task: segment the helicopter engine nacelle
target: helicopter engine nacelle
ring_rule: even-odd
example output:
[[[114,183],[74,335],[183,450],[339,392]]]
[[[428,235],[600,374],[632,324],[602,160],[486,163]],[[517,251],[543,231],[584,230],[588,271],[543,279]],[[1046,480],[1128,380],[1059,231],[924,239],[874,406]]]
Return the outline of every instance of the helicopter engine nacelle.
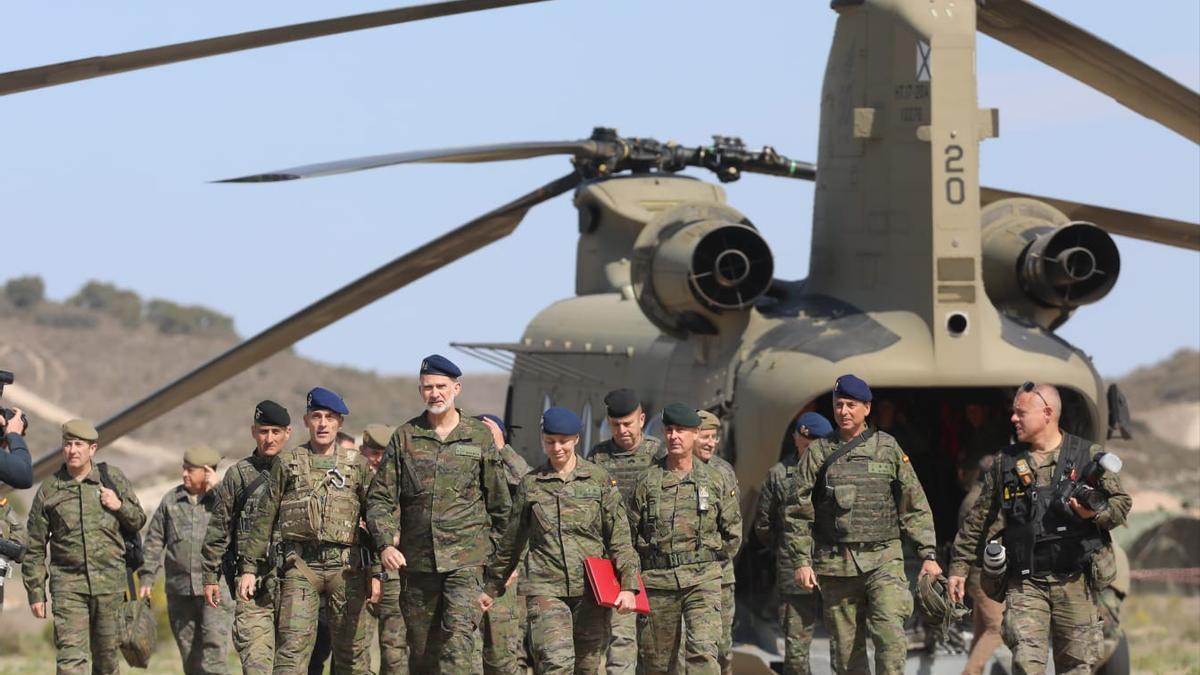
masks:
[[[1105,297],[1115,284],[1120,271],[1120,256],[1115,243],[1108,233],[1091,223],[1069,220],[1061,211],[1040,201],[1023,198],[1010,198],[988,204],[981,212],[983,257],[982,270],[986,292],[996,308],[1051,330],[1065,322],[1077,307],[1095,302]]]
[[[773,278],[773,258],[768,244],[744,215],[729,206],[707,203],[687,203],[662,211],[642,229],[635,244],[631,264],[631,275],[634,294],[644,314],[665,333],[681,339],[690,334],[712,335],[721,332],[722,327],[745,316],[755,300],[769,288]]]

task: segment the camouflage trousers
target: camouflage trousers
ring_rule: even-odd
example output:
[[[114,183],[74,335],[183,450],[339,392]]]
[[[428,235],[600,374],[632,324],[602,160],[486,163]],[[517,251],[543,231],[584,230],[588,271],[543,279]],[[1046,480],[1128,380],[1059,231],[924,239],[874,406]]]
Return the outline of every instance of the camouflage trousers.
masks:
[[[531,596],[519,598],[527,606],[531,655],[534,672],[540,675],[594,674],[599,672],[601,659],[608,644],[611,630],[610,614],[614,613],[611,609],[597,605],[589,593],[578,597]]]
[[[306,561],[294,556],[285,567],[280,586],[280,608],[277,625],[277,645],[273,672],[279,675],[294,675],[307,672],[315,641],[322,595],[327,599],[334,664],[349,664],[344,668],[337,666],[339,675],[359,672],[354,669],[353,642],[358,617],[347,612],[346,591],[346,578],[348,574],[346,549],[329,545],[321,547],[321,555]]]
[[[785,640],[783,675],[810,675],[810,651],[819,603],[817,594],[812,593],[805,594],[780,594],[779,621]]]
[[[108,675],[120,672],[120,656],[119,649],[124,593],[99,594],[95,595],[60,591],[52,595],[51,604],[53,617],[57,670],[57,675]]]
[[[1002,642],[1001,631],[1005,605],[990,598],[981,588],[981,570],[977,567],[971,567],[966,580],[966,591],[972,601],[973,637],[963,675],[981,675],[985,666]]]
[[[1016,675],[1036,675],[1046,672],[1047,656],[1052,642],[1056,674],[1061,675],[1081,675],[1091,673],[1093,664],[1097,661],[1102,642],[1102,631],[1092,591],[1085,576],[1078,574],[1073,576],[1060,578],[1053,577],[1010,580],[1006,601],[1006,611],[1003,622],[1004,641],[1013,652],[1013,670]]]
[[[474,642],[481,617],[478,597],[482,589],[481,581],[482,567],[469,567],[445,573],[415,572],[404,571],[402,578],[403,586],[400,595],[400,604],[407,630],[411,670],[422,675],[458,675],[474,672],[477,655]]]
[[[637,614],[639,655],[638,672],[642,675],[676,675],[683,672],[685,666],[679,663],[680,643],[684,643],[683,653],[687,674],[692,675],[717,675],[721,672],[718,660],[718,643],[721,638],[722,607],[720,578],[690,587],[676,590],[647,589],[651,614]],[[682,632],[681,619],[687,626],[686,636]]]
[[[346,574],[346,615],[354,617],[351,623],[354,630],[351,645],[352,671],[359,673],[372,673],[372,669],[370,648],[372,636],[375,632],[377,623],[374,615],[369,611],[370,573],[360,569],[354,569]],[[335,672],[342,672],[340,665],[335,664]]]
[[[380,666],[379,675],[409,675],[409,653],[405,623],[400,607],[400,598],[402,583],[397,572],[389,572],[389,577],[383,581],[381,601],[375,608],[380,655]]]
[[[272,673],[275,649],[275,626],[276,612],[275,599],[277,580],[273,575],[264,580],[264,588],[250,601],[237,600],[234,612],[233,629],[232,633],[234,647],[239,657],[244,675],[265,675]]]
[[[617,612],[611,612],[611,632],[606,657],[606,675],[633,675],[636,671],[638,662],[637,619],[635,614],[621,614]]]
[[[824,618],[831,635],[831,659],[834,673],[866,673],[865,642],[863,618],[875,648],[875,675],[902,675],[907,657],[907,639],[903,625],[913,612],[913,600],[905,574],[903,560],[892,560],[871,571],[855,576],[844,577],[821,575],[819,581],[824,608]]]
[[[220,675],[228,672],[227,662],[230,630],[232,623],[231,601],[222,588],[223,594],[220,605],[216,608],[209,607],[203,595],[167,595],[168,618],[182,661],[184,674],[209,674]]]
[[[721,586],[721,602],[722,630],[718,646],[718,662],[722,675],[733,675],[732,636],[733,625],[736,611],[735,584],[731,583],[726,583]]]
[[[525,640],[527,616],[525,598],[518,596],[513,587],[495,599],[494,605],[481,618],[477,649],[481,652],[481,667],[476,671],[486,675],[525,675],[529,667],[525,652]]]

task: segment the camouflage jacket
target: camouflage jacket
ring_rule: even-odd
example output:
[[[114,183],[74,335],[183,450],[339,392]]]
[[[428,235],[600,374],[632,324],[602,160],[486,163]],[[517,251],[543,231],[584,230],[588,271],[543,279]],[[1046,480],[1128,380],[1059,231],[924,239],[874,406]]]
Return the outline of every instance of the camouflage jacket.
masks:
[[[509,486],[511,496],[515,494],[523,479],[532,469],[522,456],[510,445],[507,444],[498,450],[503,464],[505,478]]]
[[[777,585],[780,593],[791,595],[812,593],[796,584],[794,577],[794,569],[790,568],[784,549],[784,525],[785,511],[794,490],[798,463],[798,454],[794,451],[769,469],[757,506],[754,529],[759,541],[773,551],[776,559]]]
[[[547,463],[523,479],[518,489],[510,519],[494,559],[488,566],[484,590],[493,597],[503,592],[505,582],[528,548],[523,571],[518,583],[518,594],[563,597],[583,596],[587,587],[584,561],[585,557],[602,557],[612,560],[623,589],[637,592],[638,561],[631,542],[627,515],[619,492],[605,470],[582,458],[577,458],[578,465],[567,475],[561,476]]]
[[[977,564],[979,542],[993,540],[1006,528],[1004,511],[998,508],[992,518],[992,511],[998,497],[997,492],[1002,486],[1001,468],[1003,463],[998,453],[991,469],[984,474],[978,496],[970,507],[956,537],[949,571],[949,575],[966,577],[970,566]],[[1110,530],[1124,523],[1132,505],[1132,499],[1122,486],[1118,474],[1106,472],[1101,479],[1100,486],[1109,496],[1109,508],[1097,514],[1093,521],[1101,530]],[[1044,462],[1034,469],[1036,487],[1043,487],[1051,484],[1058,461],[1060,449],[1055,449],[1049,453]],[[1092,444],[1090,453],[1093,457],[1103,450],[1100,445]]]
[[[714,454],[707,463],[712,467],[717,469],[724,481],[723,491],[728,493],[732,496],[734,503],[740,505],[740,493],[735,470],[729,462],[719,456]],[[722,563],[722,585],[735,584],[734,562],[733,558],[737,554],[737,550]]]
[[[798,464],[795,488],[785,514],[785,558],[793,570],[803,566],[811,566],[818,575],[854,576],[874,570],[886,562],[904,558],[900,537],[868,543],[836,543],[822,540],[822,535],[813,526],[825,508],[833,508],[827,501],[814,498],[813,491],[818,472],[825,459],[839,448],[838,440],[821,439],[814,441]],[[936,551],[932,514],[922,487],[909,460],[893,437],[882,431],[875,431],[870,437],[836,462],[835,466],[853,462],[867,463],[872,473],[891,476],[890,494],[882,497],[894,501],[897,518],[897,530],[915,544],[918,555],[923,557]]]
[[[7,497],[0,497],[0,538],[7,539],[23,545],[27,543],[25,524],[20,519],[13,508]]]
[[[661,442],[653,436],[644,435],[642,441],[630,451],[623,450],[610,439],[597,444],[592,450],[588,460],[606,470],[620,490],[624,499],[629,500],[638,481],[653,462],[657,460],[661,450]]]
[[[444,440],[438,437],[424,413],[400,426],[392,437],[369,493],[367,523],[375,542],[382,547],[391,543],[397,535],[409,571],[442,573],[468,567],[485,565],[492,555],[505,528],[512,502],[501,456],[486,425],[459,410],[460,422]],[[395,516],[399,506],[399,523]]]
[[[146,521],[146,516],[129,481],[119,469],[110,465],[109,472],[122,504],[118,511],[110,511],[100,503],[100,470],[93,464],[92,470],[80,481],[74,480],[63,466],[39,487],[30,509],[27,525],[29,548],[23,560],[22,573],[30,604],[45,601],[45,583],[48,572],[51,593],[70,592],[96,595],[123,592],[127,589],[122,528],[131,531],[141,530]]]
[[[244,542],[251,525],[258,501],[266,492],[266,481],[261,482],[252,495],[246,496],[241,512],[234,512],[243,494],[255,481],[261,472],[269,472],[275,458],[263,456],[256,451],[227,470],[222,480],[212,492],[214,501],[202,549],[204,584],[217,584],[223,575],[222,562],[228,548],[232,546],[236,550],[232,560],[240,560],[239,542]],[[273,536],[272,543],[276,543],[279,537]]]
[[[212,491],[207,492],[193,504],[183,484],[165,494],[151,519],[144,543],[145,561],[139,575],[139,583],[144,586],[151,585],[161,566],[165,569],[166,578],[165,587],[167,595],[203,595],[203,566],[202,549],[211,513],[217,501]]]
[[[646,588],[678,590],[723,577],[721,561],[731,559],[740,548],[742,523],[739,506],[719,470],[695,460],[691,471],[681,477],[667,468],[664,460],[653,463],[638,482],[628,503],[633,529],[634,544],[642,560],[642,577]],[[710,559],[690,562],[693,557],[706,557]]]
[[[242,574],[256,573],[268,567],[272,541],[341,544],[348,547],[355,543],[358,524],[364,513],[368,488],[372,479],[367,461],[357,450],[349,450],[335,445],[332,452],[325,454],[312,452],[311,445],[307,443],[282,451],[271,466],[266,491],[259,499],[239,557]],[[306,535],[288,534],[286,504],[298,504],[295,513],[317,514],[318,522],[305,522],[317,529]],[[341,474],[342,485],[330,482],[328,472],[336,468]],[[341,513],[340,504],[343,499],[354,506],[345,513]],[[313,508],[304,508],[312,500]]]

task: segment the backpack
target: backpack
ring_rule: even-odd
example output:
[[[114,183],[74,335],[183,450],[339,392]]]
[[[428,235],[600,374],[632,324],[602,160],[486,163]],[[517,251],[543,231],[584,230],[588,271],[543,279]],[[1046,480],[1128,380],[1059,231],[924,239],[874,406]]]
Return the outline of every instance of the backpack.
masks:
[[[125,544],[124,560],[128,571],[137,571],[144,565],[144,551],[140,531],[129,532],[123,525],[120,530]],[[103,486],[117,493],[119,498],[124,499],[117,489],[111,477],[107,463],[102,462],[97,465]]]

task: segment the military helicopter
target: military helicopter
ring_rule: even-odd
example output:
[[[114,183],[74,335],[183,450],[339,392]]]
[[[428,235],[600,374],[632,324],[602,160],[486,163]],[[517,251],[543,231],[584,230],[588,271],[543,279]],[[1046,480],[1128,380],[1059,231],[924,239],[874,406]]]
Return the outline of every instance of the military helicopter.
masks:
[[[1029,372],[1063,389],[1067,419],[1076,433],[1099,440],[1121,431],[1126,418],[1119,392],[1105,392],[1090,358],[1054,334],[1077,307],[1102,299],[1117,280],[1121,261],[1109,232],[1195,250],[1200,248],[1200,225],[979,186],[979,142],[998,132],[997,114],[977,107],[974,50],[977,30],[1044,61],[1195,142],[1200,141],[1200,96],[1105,42],[1027,2],[988,2],[834,1],[838,19],[822,92],[820,144],[815,166],[723,136],[699,147],[674,145],[598,129],[585,139],[410,152],[278,170],[233,180],[244,183],[292,180],[405,163],[482,162],[565,154],[573,160],[571,171],[363,276],[138,402],[100,425],[103,443],[116,439],[302,338],[409,283],[511,233],[534,206],[571,191],[580,214],[575,295],[538,313],[515,343],[458,343],[461,350],[512,370],[505,419],[531,429],[549,403],[575,408],[588,422],[588,442],[604,437],[601,396],[616,385],[637,387],[651,412],[674,399],[717,411],[727,422],[724,450],[738,471],[745,509],[750,509],[796,415],[807,409],[827,410],[829,390],[838,374],[856,372],[870,380],[881,398],[902,402],[919,420],[934,421],[938,412],[966,397],[1006,400]],[[676,175],[686,166],[710,168],[723,183],[751,172],[815,181],[812,270],[803,281],[776,280],[770,245],[745,215],[727,204],[720,186]],[[449,2],[130,53],[0,75],[0,93],[373,25],[509,5],[518,2]],[[56,466],[57,456],[38,459],[36,472],[43,477]]]

